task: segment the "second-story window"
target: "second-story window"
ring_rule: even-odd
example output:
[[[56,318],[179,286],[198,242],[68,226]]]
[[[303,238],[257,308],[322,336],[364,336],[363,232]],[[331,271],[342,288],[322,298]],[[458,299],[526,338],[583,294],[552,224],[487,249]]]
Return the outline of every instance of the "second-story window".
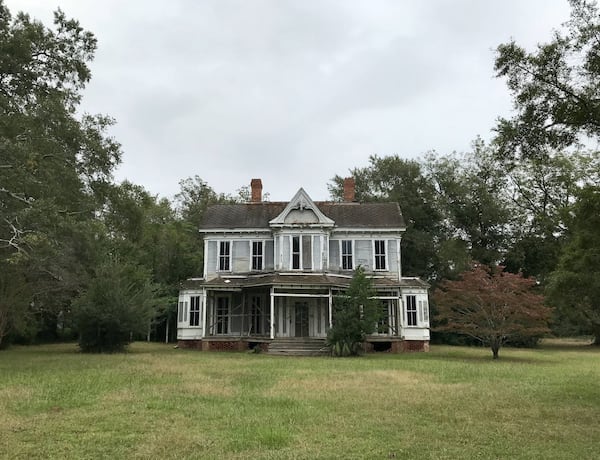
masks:
[[[354,268],[353,263],[353,246],[351,240],[342,240],[341,243],[341,248],[342,270],[351,270]]]
[[[375,270],[386,270],[386,240],[374,240],[374,248]]]
[[[219,261],[218,263],[219,271],[230,271],[231,264],[230,260],[231,250],[230,252],[231,247],[231,243],[228,241],[220,241],[219,244]]]
[[[301,267],[300,263],[301,259],[300,244],[300,237],[298,236],[292,236],[292,269],[300,269]]]
[[[263,241],[252,241],[252,264],[251,269],[255,271],[263,270]]]

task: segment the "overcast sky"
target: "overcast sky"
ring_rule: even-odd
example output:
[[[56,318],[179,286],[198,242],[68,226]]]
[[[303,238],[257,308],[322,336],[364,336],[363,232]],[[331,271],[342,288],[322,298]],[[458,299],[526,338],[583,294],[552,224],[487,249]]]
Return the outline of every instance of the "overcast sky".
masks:
[[[49,25],[57,6],[98,37],[98,49],[82,105],[85,112],[109,114],[118,122],[110,133],[122,144],[123,162],[116,174],[116,180],[128,179],[155,194],[170,198],[179,191],[179,180],[198,174],[218,192],[231,193],[258,177],[272,200],[289,200],[300,186],[316,201],[329,198],[326,185],[335,174],[346,176],[351,168],[366,166],[370,154],[417,158],[431,150],[444,153],[468,151],[477,134],[489,140],[497,117],[510,115],[511,101],[504,82],[493,76],[494,48],[512,38],[529,49],[549,38],[552,30],[568,19],[570,9],[566,0],[431,0],[427,1],[221,0],[5,0],[12,13],[22,10]]]

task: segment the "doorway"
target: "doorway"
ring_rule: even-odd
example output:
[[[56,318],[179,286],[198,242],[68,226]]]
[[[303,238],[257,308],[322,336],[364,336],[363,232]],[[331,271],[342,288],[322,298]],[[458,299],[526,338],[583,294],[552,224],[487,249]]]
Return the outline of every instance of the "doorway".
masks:
[[[307,302],[295,302],[295,337],[309,337],[309,325],[308,306]]]

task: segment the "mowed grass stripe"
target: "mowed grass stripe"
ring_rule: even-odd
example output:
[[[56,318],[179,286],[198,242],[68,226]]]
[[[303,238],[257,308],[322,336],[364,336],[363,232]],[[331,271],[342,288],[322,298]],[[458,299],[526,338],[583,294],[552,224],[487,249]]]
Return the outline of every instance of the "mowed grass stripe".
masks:
[[[75,344],[19,347],[0,352],[0,457],[5,458],[274,458],[596,458],[599,451],[600,375],[600,351],[578,343],[553,343],[535,350],[502,349],[500,361],[492,362],[488,349],[434,346],[429,354],[378,354],[346,359],[282,357],[241,353],[204,353],[175,349],[169,345],[135,343],[127,354],[89,355],[78,353]]]

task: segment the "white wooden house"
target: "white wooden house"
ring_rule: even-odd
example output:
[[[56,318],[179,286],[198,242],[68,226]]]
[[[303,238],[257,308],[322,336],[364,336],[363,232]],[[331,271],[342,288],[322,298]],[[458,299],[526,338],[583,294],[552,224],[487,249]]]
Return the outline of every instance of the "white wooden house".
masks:
[[[206,350],[245,349],[256,346],[274,351],[279,343],[305,342],[309,338],[323,345],[332,321],[332,299],[348,286],[355,268],[362,266],[371,278],[384,314],[376,333],[367,338],[366,348],[396,352],[407,350],[429,350],[429,314],[427,284],[418,278],[403,276],[401,262],[401,240],[405,225],[398,203],[359,203],[354,201],[354,179],[344,180],[344,202],[314,202],[302,188],[289,202],[263,202],[261,179],[253,179],[251,183],[252,200],[248,203],[210,206],[206,212],[200,230],[204,238],[204,268],[202,277],[189,279],[181,287],[178,310],[178,342],[180,346]]]

